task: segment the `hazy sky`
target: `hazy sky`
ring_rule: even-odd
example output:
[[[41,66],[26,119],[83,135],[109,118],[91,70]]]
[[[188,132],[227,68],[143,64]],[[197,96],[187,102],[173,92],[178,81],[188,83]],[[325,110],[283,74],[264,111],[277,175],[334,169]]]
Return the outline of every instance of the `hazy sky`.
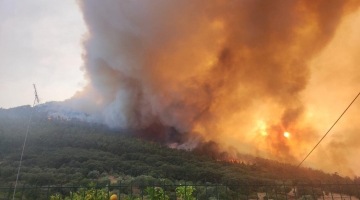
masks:
[[[6,108],[29,104],[32,104],[33,99],[33,91],[32,84],[35,83],[42,102],[63,100],[69,98],[86,83],[81,70],[82,62],[82,39],[86,33],[86,28],[77,3],[73,0],[51,1],[53,0],[33,0],[29,1],[9,0],[1,0],[0,5],[0,107]]]

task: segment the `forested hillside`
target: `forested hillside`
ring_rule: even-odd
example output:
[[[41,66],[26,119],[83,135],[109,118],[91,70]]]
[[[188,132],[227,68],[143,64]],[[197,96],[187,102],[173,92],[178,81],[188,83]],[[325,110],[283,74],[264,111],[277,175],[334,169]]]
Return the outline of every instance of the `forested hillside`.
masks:
[[[112,130],[103,125],[97,124],[89,124],[75,119],[71,120],[66,120],[58,118],[48,118],[47,114],[39,107],[22,106],[10,109],[0,109],[0,185],[12,182],[16,179],[16,173],[19,162],[21,150],[29,117],[33,109],[33,116],[23,159],[20,181],[35,185],[60,184],[87,184],[92,181],[148,181],[159,179],[164,179],[168,182],[182,181],[223,183],[232,184],[257,184],[274,182],[274,180],[303,181],[330,181],[351,182],[351,178],[344,178],[334,174],[327,174],[317,170],[301,168],[293,174],[294,166],[260,158],[254,158],[252,163],[234,163],[219,161],[206,155],[201,155],[196,152],[172,149],[162,145],[140,139],[119,131]]]

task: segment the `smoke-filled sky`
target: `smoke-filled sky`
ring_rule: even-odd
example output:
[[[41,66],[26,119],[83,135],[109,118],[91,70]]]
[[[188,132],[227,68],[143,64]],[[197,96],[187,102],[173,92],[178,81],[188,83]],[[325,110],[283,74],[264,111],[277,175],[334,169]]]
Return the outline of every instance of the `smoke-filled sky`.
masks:
[[[311,149],[337,118],[360,90],[360,38],[360,18],[359,1],[330,0],[266,1],[261,0],[221,1],[177,1],[107,1],[86,0],[78,2],[88,33],[76,42],[83,42],[82,64],[70,68],[78,70],[81,66],[88,84],[71,99],[66,104],[85,112],[91,117],[116,128],[136,130],[140,136],[167,143],[171,147],[200,149],[211,142],[216,142],[218,151],[228,151],[228,157],[237,157],[237,152],[263,156],[285,162],[297,164]],[[358,100],[304,165],[346,175],[360,174],[359,148],[357,144],[360,139],[360,120],[359,116],[360,102]]]

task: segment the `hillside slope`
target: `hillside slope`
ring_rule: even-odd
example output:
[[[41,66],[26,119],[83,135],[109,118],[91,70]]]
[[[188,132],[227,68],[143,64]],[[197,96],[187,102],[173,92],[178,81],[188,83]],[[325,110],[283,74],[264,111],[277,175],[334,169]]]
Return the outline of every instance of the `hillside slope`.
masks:
[[[251,163],[232,163],[224,161],[218,161],[212,157],[193,152],[169,148],[165,146],[133,137],[129,134],[112,130],[100,124],[89,124],[75,119],[69,120],[58,118],[48,118],[47,113],[37,107],[24,106],[10,109],[0,109],[0,184],[5,184],[15,180],[23,142],[29,117],[33,110],[33,115],[21,169],[20,181],[32,184],[42,185],[53,184],[86,184],[91,181],[97,180],[104,181],[127,181],[165,179],[169,182],[184,180],[194,182],[205,182],[236,184],[254,184],[271,183],[275,180],[281,181],[285,179],[289,181],[329,181],[352,182],[350,178],[341,177],[336,174],[327,174],[319,170],[301,168],[293,174],[295,166],[255,157]]]

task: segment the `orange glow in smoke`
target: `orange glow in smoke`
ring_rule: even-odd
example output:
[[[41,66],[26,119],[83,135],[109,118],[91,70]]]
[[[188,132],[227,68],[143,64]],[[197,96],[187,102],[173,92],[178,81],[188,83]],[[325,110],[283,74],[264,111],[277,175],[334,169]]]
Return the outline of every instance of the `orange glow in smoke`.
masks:
[[[161,126],[153,131],[144,131],[145,137],[157,140],[166,140],[170,148],[192,149],[204,145],[204,151],[226,153],[226,158],[218,161],[236,162],[240,154],[247,154],[297,164],[341,112],[360,87],[359,65],[360,41],[358,36],[360,32],[360,1],[325,0],[279,1],[211,1],[205,7],[202,1],[193,0],[191,6],[182,1],[168,1],[164,4],[150,3],[146,6],[138,4],[121,4],[114,0],[99,4],[105,8],[96,12],[91,12],[99,5],[80,0],[90,37],[84,43],[84,70],[89,80],[89,87],[78,95],[75,103],[82,106],[87,113],[99,110],[99,117],[109,126],[138,130]],[[354,176],[348,166],[360,173],[358,154],[360,147],[355,141],[359,141],[359,102],[355,102],[347,117],[327,139],[309,160],[309,166]],[[115,8],[126,6],[130,15],[122,15]],[[205,145],[209,142],[215,142],[218,146]],[[147,12],[138,12],[145,8]],[[88,105],[82,102],[91,101]],[[178,10],[185,11],[181,15]]]

